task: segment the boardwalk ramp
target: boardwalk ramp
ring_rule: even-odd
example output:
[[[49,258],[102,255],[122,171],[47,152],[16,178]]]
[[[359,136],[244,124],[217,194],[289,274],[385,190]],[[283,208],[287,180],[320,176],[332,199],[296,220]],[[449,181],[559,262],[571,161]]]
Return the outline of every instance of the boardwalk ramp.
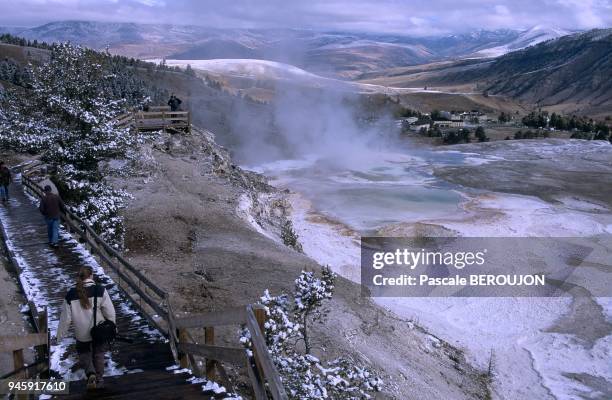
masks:
[[[48,312],[48,325],[53,337],[57,328],[62,301],[68,289],[73,286],[80,267],[86,265],[93,267],[96,280],[108,290],[116,309],[118,330],[123,340],[115,342],[105,357],[106,367],[105,388],[85,393],[84,375],[77,365],[74,339],[66,339],[51,348],[50,357],[51,376],[70,381],[70,394],[57,398],[170,399],[183,399],[221,397],[212,391],[204,391],[200,380],[194,379],[189,370],[173,368],[175,361],[166,337],[133,304],[81,243],[73,238],[66,230],[62,229],[59,248],[51,248],[47,243],[46,225],[37,208],[37,198],[23,190],[21,179],[18,175],[16,181],[12,184],[9,203],[0,206],[0,219],[5,243],[11,254],[19,276],[19,280],[27,298],[38,309],[46,308]]]

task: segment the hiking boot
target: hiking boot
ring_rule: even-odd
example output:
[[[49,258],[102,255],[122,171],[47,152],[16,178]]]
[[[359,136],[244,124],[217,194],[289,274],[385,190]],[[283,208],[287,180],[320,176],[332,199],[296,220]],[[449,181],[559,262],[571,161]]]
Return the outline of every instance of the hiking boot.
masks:
[[[94,374],[92,374],[88,376],[86,388],[89,390],[96,389],[96,375]]]
[[[103,378],[99,378],[98,380],[97,378],[96,387],[98,389],[104,389],[104,380]]]

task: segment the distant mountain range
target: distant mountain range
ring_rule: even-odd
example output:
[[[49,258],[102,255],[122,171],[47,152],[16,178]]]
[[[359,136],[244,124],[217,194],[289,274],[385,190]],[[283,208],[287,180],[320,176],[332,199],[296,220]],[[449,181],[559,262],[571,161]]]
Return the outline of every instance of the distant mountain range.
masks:
[[[468,90],[513,98],[529,105],[553,108],[560,111],[585,114],[592,116],[612,116],[612,44],[612,29],[597,29],[564,36],[509,53],[493,59],[474,59],[442,62],[412,67],[403,67],[361,75],[361,82],[394,87],[429,87]]]
[[[440,60],[470,57],[487,57],[496,56],[568,34],[565,30],[537,27],[523,31],[505,29],[492,31],[481,30],[458,35],[423,37],[345,32],[320,32],[301,30],[228,30],[212,29],[196,26],[189,26],[79,21],[62,21],[31,28],[0,28],[0,32],[7,32],[30,39],[49,42],[73,42],[97,49],[107,48],[114,53],[141,58],[204,59],[253,58],[284,62],[319,74],[353,78],[363,73],[401,66],[420,64]]]
[[[476,74],[478,79],[486,79],[489,92],[509,96],[533,104],[547,106],[561,104],[575,105],[576,109],[587,108],[612,114],[612,28],[603,30],[595,30],[584,33],[566,36],[502,56],[480,71],[475,70],[470,74]]]

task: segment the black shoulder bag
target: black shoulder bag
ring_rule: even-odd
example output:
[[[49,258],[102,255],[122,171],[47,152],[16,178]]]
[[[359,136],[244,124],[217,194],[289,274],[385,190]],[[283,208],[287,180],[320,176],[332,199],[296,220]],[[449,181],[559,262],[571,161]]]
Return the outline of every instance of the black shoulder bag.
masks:
[[[99,286],[96,284],[94,291],[93,325],[93,326],[90,332],[92,339],[94,345],[102,345],[113,342],[115,340],[117,331],[115,323],[109,320],[104,317],[104,321],[98,325],[96,320],[97,312],[97,294]],[[102,294],[104,293],[104,289],[102,287]]]

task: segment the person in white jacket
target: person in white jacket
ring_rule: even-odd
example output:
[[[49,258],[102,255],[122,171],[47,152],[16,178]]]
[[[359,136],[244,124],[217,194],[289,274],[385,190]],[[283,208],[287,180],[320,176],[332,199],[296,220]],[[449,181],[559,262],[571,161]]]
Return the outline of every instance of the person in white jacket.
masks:
[[[84,369],[87,376],[87,388],[90,389],[103,387],[104,361],[104,354],[108,346],[100,345],[94,346],[90,332],[93,326],[93,297],[97,296],[97,306],[96,323],[100,324],[106,319],[115,323],[115,310],[109,295],[103,286],[96,285],[93,279],[93,271],[91,267],[85,266],[79,270],[76,286],[70,289],[67,293],[64,300],[56,336],[58,342],[65,337],[69,327],[73,323],[76,340],[76,348],[79,358],[80,366]]]

